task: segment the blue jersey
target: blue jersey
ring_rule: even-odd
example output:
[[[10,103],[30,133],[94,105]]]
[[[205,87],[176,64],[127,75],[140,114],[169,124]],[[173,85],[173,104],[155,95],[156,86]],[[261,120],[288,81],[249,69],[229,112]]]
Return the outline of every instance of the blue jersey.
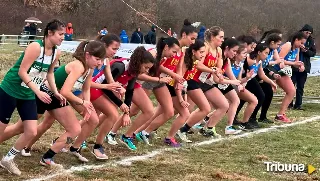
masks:
[[[274,50],[272,49],[271,48],[267,58],[266,57],[266,61],[265,59],[262,64],[262,68],[264,68],[268,66],[270,61],[274,61],[273,57],[274,55]]]
[[[293,50],[291,49],[288,53],[284,58],[284,60],[288,61],[293,62],[295,61],[299,51],[299,48],[297,48]],[[274,68],[278,71],[280,70],[280,66],[277,64],[273,66],[275,67]],[[279,47],[278,52],[282,51],[281,50],[281,47]]]
[[[240,65],[236,65],[235,63],[232,63],[231,66],[233,73],[236,78],[238,78],[240,73],[241,73],[241,69],[242,67],[240,62]]]

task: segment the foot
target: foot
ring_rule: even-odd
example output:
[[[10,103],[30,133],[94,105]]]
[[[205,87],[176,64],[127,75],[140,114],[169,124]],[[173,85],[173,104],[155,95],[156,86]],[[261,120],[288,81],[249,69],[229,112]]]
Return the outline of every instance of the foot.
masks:
[[[235,118],[233,122],[233,125],[240,125],[242,123],[237,119],[239,118]]]
[[[2,159],[0,162],[1,163],[1,167],[5,168],[8,172],[16,175],[21,175],[21,171],[18,168],[13,159],[7,160]]]
[[[287,123],[291,123],[292,121],[288,118],[287,117],[284,113],[283,115],[277,115],[275,116],[275,120],[279,121],[280,122]]]
[[[241,125],[239,125],[239,129],[246,130],[252,130],[255,128],[252,126],[251,125],[249,122],[244,122],[246,123],[241,123]]]
[[[30,150],[31,152],[30,148],[25,148],[21,150],[21,155],[25,157],[30,157],[31,155],[31,154]]]
[[[136,137],[139,141],[139,138],[141,141],[141,138],[143,142],[148,145],[151,145],[149,141],[149,139],[150,135],[144,134],[141,132],[139,132]]]
[[[82,149],[84,149],[88,148],[86,141],[85,141],[81,144],[80,148]]]
[[[304,109],[300,106],[292,108],[295,110],[301,111],[304,111]]]
[[[53,160],[52,158],[45,159],[43,158],[40,160],[40,164],[44,166],[48,166],[52,168],[62,169],[64,167],[60,164],[56,164]]]
[[[248,121],[253,128],[260,128],[260,126],[256,119],[250,118],[249,121]]]
[[[169,145],[170,146],[175,147],[179,147],[182,145],[180,143],[176,142],[177,141],[173,138],[169,139],[170,138],[165,138],[164,141],[164,143]]]
[[[81,154],[81,149],[76,150],[78,151],[71,151],[70,149],[70,153],[76,157],[77,157],[79,161],[84,162],[89,162],[89,160],[83,156]]]
[[[199,130],[199,134],[203,135],[205,137],[219,138],[223,137],[221,135],[216,132],[215,128],[211,129],[204,128]]]
[[[132,138],[131,137],[127,137],[124,135],[122,135],[120,141],[127,146],[130,150],[135,151],[137,149],[133,142],[132,143]]]
[[[188,143],[192,143],[192,141],[188,139],[186,133],[184,132],[180,132],[182,131],[178,130],[177,134],[180,139],[184,142]]]
[[[107,160],[108,158],[109,157],[105,154],[104,149],[102,145],[98,145],[98,148],[94,149],[93,148],[92,154],[97,158],[95,159],[102,160]]]
[[[116,140],[116,135],[112,134],[108,134],[106,137],[107,143],[111,145],[118,145],[118,144]]]
[[[239,130],[234,127],[235,126],[226,126],[225,130],[225,134],[228,135],[233,135],[238,134],[242,132],[242,130]]]
[[[258,121],[262,123],[271,124],[275,123],[273,122],[275,121],[270,120],[267,118],[262,118],[264,119],[259,118]]]
[[[68,149],[64,148],[63,149],[62,147],[61,152],[66,153],[68,152]],[[51,146],[55,143],[58,138],[57,138],[53,140],[52,141],[50,145]]]

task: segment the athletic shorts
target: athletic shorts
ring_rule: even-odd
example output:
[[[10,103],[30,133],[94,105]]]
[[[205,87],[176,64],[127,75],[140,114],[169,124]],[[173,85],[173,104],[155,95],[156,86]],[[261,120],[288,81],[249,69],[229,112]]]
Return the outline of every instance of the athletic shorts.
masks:
[[[188,83],[187,90],[188,91],[199,89],[200,89],[199,83],[197,81],[190,79],[192,80],[188,80],[187,83]]]
[[[39,114],[43,114],[46,112],[44,111],[49,111],[60,108],[70,105],[67,102],[67,104],[63,106],[60,104],[60,100],[57,99],[54,95],[52,91],[50,91],[48,87],[44,84],[43,83],[40,87],[40,91],[45,92],[49,95],[52,100],[50,104],[47,104],[43,102],[37,97],[36,96],[37,112]]]
[[[17,108],[19,114],[22,120],[22,121],[29,120],[36,120],[38,119],[37,114],[37,107],[36,100],[24,100],[18,99],[13,97],[8,94],[0,87],[0,121],[5,124],[9,124],[13,111],[14,113],[15,108]]]
[[[225,88],[221,88],[218,84],[214,84],[222,93],[224,95],[233,90],[234,90],[233,86],[230,84],[226,87]]]
[[[203,92],[208,92],[206,91],[213,89],[211,88],[216,88],[215,84],[211,85],[205,83],[199,82],[198,84],[201,89]]]
[[[104,94],[102,90],[101,89],[91,88],[90,89],[90,100],[91,102],[94,101]],[[140,84],[136,82],[135,81],[134,88],[135,89],[143,87],[140,85],[142,84]]]
[[[148,90],[152,90],[160,88],[166,85],[165,83],[153,82],[149,82],[145,81],[142,85],[143,88]]]

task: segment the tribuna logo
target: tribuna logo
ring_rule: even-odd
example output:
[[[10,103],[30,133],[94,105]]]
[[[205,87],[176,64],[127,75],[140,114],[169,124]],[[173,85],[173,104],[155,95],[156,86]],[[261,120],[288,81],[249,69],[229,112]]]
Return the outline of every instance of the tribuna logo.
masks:
[[[264,163],[267,167],[267,171],[270,172],[305,172],[306,170],[306,165],[304,164],[291,164],[275,162],[264,162]]]

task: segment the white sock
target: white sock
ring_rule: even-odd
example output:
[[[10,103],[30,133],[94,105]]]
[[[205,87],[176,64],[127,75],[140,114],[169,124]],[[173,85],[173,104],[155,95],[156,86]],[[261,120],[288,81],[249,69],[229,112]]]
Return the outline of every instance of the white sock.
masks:
[[[149,133],[147,133],[144,129],[142,132],[143,135],[149,135]]]
[[[20,151],[16,149],[13,147],[12,147],[5,157],[2,159],[6,161],[14,159],[16,155],[20,153]]]

